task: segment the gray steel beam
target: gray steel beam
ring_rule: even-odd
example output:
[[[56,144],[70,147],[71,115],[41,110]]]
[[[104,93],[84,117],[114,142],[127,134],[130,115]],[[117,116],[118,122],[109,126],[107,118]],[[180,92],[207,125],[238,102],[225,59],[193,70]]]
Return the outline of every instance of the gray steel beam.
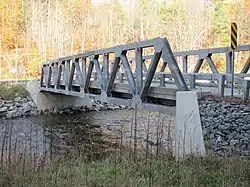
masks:
[[[205,59],[199,58],[195,67],[193,73],[198,73],[201,67],[204,60]]]
[[[111,96],[111,92],[113,87],[116,76],[116,74],[118,70],[120,62],[120,56],[116,56],[115,59],[112,69],[111,74],[109,79],[107,88],[106,93],[107,91],[107,96]]]
[[[138,96],[141,92],[141,90],[143,85],[143,67],[145,68],[144,69],[147,68],[143,66],[146,66],[145,65],[145,61],[142,58],[142,48],[137,48],[136,51],[136,93]]]
[[[218,48],[214,48],[206,49],[194,50],[179,52],[175,52],[174,55],[177,56],[190,55],[188,56],[193,55],[198,55],[206,53],[206,54],[213,53],[211,54],[218,53],[227,53],[232,51],[231,47],[222,47]],[[235,50],[236,52],[243,51],[250,51],[250,45],[241,45],[243,46],[238,46],[236,50]]]
[[[63,79],[65,83],[65,89],[68,90],[68,83],[69,77],[68,70],[67,72],[65,65],[65,63],[66,62],[62,63],[63,77]]]
[[[226,73],[231,74],[232,72],[232,62],[231,64],[232,56],[232,52],[227,52],[226,55]]]
[[[104,87],[105,93],[106,91],[109,77],[109,54],[104,54],[103,57],[104,55],[103,64],[103,75]]]
[[[218,71],[213,61],[212,60],[211,55],[212,57],[212,54],[208,54],[206,58],[205,58],[208,63],[208,64],[210,68],[213,73],[218,73]]]
[[[249,56],[246,63],[245,64],[242,70],[241,69],[241,73],[247,73],[250,68],[250,56]]]
[[[143,62],[143,72],[147,73],[147,69],[145,59],[144,60],[142,56]]]
[[[161,51],[159,52],[155,52],[151,61],[150,67],[149,67],[147,75],[143,86],[141,90],[140,96],[143,100],[146,96],[151,83],[157,67],[159,60],[161,56],[162,52]]]
[[[152,81],[162,86],[166,84],[174,83],[165,79],[166,78],[174,78],[175,84],[179,90],[187,90],[187,86],[184,77],[190,79],[191,77],[191,87],[195,87],[195,85],[202,84],[194,81],[202,79],[203,80],[207,77],[197,74],[193,74],[185,75],[185,72],[188,72],[187,67],[187,61],[188,55],[199,55],[201,61],[196,64],[196,68],[195,72],[198,72],[203,60],[206,59],[210,67],[214,73],[218,73],[218,72],[211,58],[212,53],[228,53],[230,56],[231,48],[221,48],[197,50],[184,52],[175,53],[173,54],[168,42],[166,38],[158,38],[160,37],[150,40],[103,49],[83,53],[54,60],[43,64],[47,66],[41,70],[41,86],[43,87],[44,82],[49,91],[55,90],[57,93],[71,94],[75,92],[67,90],[71,88],[71,84],[75,74],[79,83],[76,87],[84,87],[84,91],[88,91],[94,65],[94,63],[97,70],[96,76],[97,75],[100,82],[102,91],[107,91],[109,97],[111,95],[116,77],[120,63],[121,63],[125,71],[125,74],[118,74],[122,77],[119,82],[130,83],[128,84],[132,89],[132,94],[138,94],[139,92],[143,99],[147,96]],[[132,60],[126,56],[125,51],[130,50],[143,49],[141,48],[153,47],[155,48],[155,52],[154,56],[143,56],[138,52],[133,60],[141,62],[136,64],[136,73],[132,73],[131,69],[128,62]],[[164,62],[168,62],[171,74],[161,74],[155,73],[158,64],[161,56]],[[100,65],[97,59],[90,59],[90,65],[89,63],[88,73],[86,73],[86,58],[90,58],[99,55],[104,55],[103,64],[103,72],[100,68]],[[242,74],[237,77],[235,82],[247,85],[241,77],[245,77],[244,73],[249,69],[250,64],[249,58],[242,71]],[[113,70],[109,75],[108,56],[111,52],[116,54]],[[176,61],[175,56],[182,56],[183,70],[184,74],[182,75]],[[243,51],[250,51],[250,45],[246,45],[237,47],[236,52]],[[63,71],[63,78],[66,87],[66,91],[60,90],[61,82],[61,77]],[[79,63],[72,62],[72,59],[79,59],[82,58],[82,70],[80,71]],[[145,60],[150,58],[152,58],[148,72],[146,69]],[[145,84],[143,84],[143,70],[147,72],[145,79]],[[207,76],[214,79],[212,80],[219,81],[218,77],[212,75]],[[228,81],[230,76],[225,74],[225,80]],[[229,67],[227,62],[227,72],[229,72]],[[153,80],[154,75],[158,80]],[[50,89],[50,85],[55,88]],[[50,80],[53,76],[53,81]],[[122,58],[122,62],[120,62],[121,58]]]
[[[168,63],[168,66],[172,74],[173,74],[174,80],[178,89],[181,90],[188,90],[188,88],[180,70],[177,63],[172,51],[168,42],[166,38],[163,38],[162,40],[163,44],[162,53],[163,54],[162,59]]]
[[[55,89],[59,89],[60,85],[60,81],[62,73],[62,67],[60,63],[58,66],[58,74],[55,81]]]
[[[74,58],[73,61],[71,65],[69,77],[68,85],[67,86],[69,91],[73,90],[72,89],[72,84],[75,72],[75,62],[74,64],[75,60]]]
[[[99,56],[100,55],[96,55],[94,58],[94,63],[97,75],[98,80],[101,88],[102,92],[104,91],[104,85],[102,73],[100,66],[100,64],[98,60]]]
[[[164,72],[167,65],[167,62],[163,62],[163,65],[161,67],[160,72]]]
[[[88,93],[89,92],[89,88],[90,80],[94,65],[93,59],[91,58],[90,57],[90,62],[88,67],[88,71],[86,77],[85,82],[84,86],[85,85],[84,89],[85,93]]]
[[[67,70],[68,72],[69,74],[70,72],[70,66],[71,62],[70,64],[72,58],[71,56],[70,60],[65,61],[66,72]]]
[[[81,90],[82,91],[84,91],[84,80],[82,72],[80,68],[79,62],[79,58],[77,58],[74,64],[75,64],[75,68],[76,74],[77,79],[78,79]]]
[[[40,87],[43,87],[43,82],[45,77],[44,76],[44,65],[42,65],[41,68],[40,83]]]
[[[47,70],[48,74],[47,72],[47,78],[46,87],[49,88],[50,86],[51,78],[52,70],[50,64],[48,67],[47,65]]]
[[[141,47],[143,48],[147,47],[151,47],[158,44],[159,42],[162,38],[158,37],[153,39],[136,43],[132,44],[128,44],[123,46],[117,46],[105,49],[104,49],[82,53],[75,55],[76,58],[83,58],[88,57],[94,55],[101,55],[105,53],[112,53],[118,49],[116,48],[119,48],[123,50],[127,50],[134,49],[137,47]],[[229,47],[223,47],[219,48],[215,48],[207,49],[195,50],[179,52],[175,52],[174,55],[175,57],[180,56],[184,56],[197,55],[213,53],[225,53],[232,52],[232,49]],[[240,47],[239,45],[235,51],[235,52],[246,51],[250,51],[250,45],[241,45]],[[72,56],[68,56],[66,57],[65,57],[57,59],[57,61],[66,61],[72,59]],[[151,59],[152,57],[152,55],[147,55],[149,56],[144,56],[143,59]],[[130,58],[129,61],[131,60],[135,60],[135,58]],[[47,61],[46,63],[45,61],[44,64],[48,63]],[[49,63],[52,62],[50,60]]]
[[[129,85],[130,85],[133,95],[137,94],[136,93],[136,84],[131,70],[126,54],[125,50],[121,55],[122,64],[124,68],[126,76],[127,76]],[[141,64],[142,66],[142,61]],[[142,71],[142,68],[141,69]]]
[[[218,87],[218,94],[220,97],[224,97],[224,91],[225,85],[224,87],[225,81],[225,75],[221,75],[219,76]]]
[[[86,76],[86,57],[82,57],[82,74],[84,85],[85,88]]]
[[[183,69],[183,73],[187,73],[188,71],[188,56],[187,55],[183,55],[182,58]]]
[[[57,85],[56,84],[56,83],[58,76],[58,63],[54,63],[53,70],[53,84]],[[57,89],[56,85],[54,88]]]

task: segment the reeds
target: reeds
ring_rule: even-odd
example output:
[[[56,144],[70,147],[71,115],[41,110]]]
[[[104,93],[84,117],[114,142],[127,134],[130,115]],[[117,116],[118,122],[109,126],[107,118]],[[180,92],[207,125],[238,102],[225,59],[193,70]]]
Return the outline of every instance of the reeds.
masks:
[[[102,124],[97,125],[93,123],[85,126],[77,126],[78,121],[68,122],[70,127],[61,127],[61,133],[69,131],[67,138],[63,137],[64,144],[59,148],[54,147],[61,143],[55,135],[54,127],[49,120],[45,119],[45,128],[41,129],[30,118],[30,124],[26,125],[31,127],[29,133],[17,136],[15,129],[16,125],[21,125],[21,119],[19,124],[15,120],[15,125],[11,120],[2,122],[1,131],[3,135],[1,139],[1,165],[0,186],[100,186],[184,186],[218,186],[233,187],[248,186],[250,181],[250,161],[246,159],[208,157],[200,158],[190,156],[184,160],[176,162],[172,156],[173,146],[172,140],[173,120],[172,116],[168,116],[155,112],[147,112],[136,109],[131,112],[130,123],[121,124],[120,127],[108,134],[100,132],[99,128]],[[40,142],[39,141],[40,137],[39,132],[49,135]],[[63,153],[60,149],[64,149]]]

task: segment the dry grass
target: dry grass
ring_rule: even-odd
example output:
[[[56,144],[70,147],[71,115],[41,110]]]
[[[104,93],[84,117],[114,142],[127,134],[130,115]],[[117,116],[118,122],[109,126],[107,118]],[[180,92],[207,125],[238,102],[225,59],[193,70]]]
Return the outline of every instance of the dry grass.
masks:
[[[168,147],[164,147],[162,141],[163,132],[161,129],[163,123],[156,124],[157,144],[153,144],[149,142],[150,128],[150,118],[148,118],[148,123],[145,124],[146,132],[146,147],[141,147],[140,142],[139,135],[133,121],[139,117],[133,114],[133,119],[131,123],[131,133],[133,136],[130,143],[125,137],[124,125],[122,125],[117,134],[112,134],[112,141],[110,142],[111,137],[95,131],[94,127],[88,127],[91,129],[76,127],[74,130],[78,132],[77,136],[71,137],[69,144],[70,150],[62,153],[55,152],[51,148],[36,154],[25,144],[21,152],[18,151],[15,146],[11,146],[8,143],[17,141],[12,134],[11,125],[5,128],[4,137],[2,137],[1,154],[1,163],[0,186],[4,187],[15,186],[44,186],[48,187],[63,186],[80,187],[78,186],[119,187],[135,186],[150,187],[154,186],[199,187],[246,187],[250,185],[250,161],[246,159],[234,158],[219,158],[212,156],[201,158],[190,156],[184,160],[176,162],[171,155],[172,148]],[[76,126],[77,121],[72,123],[70,128]],[[137,121],[137,128],[141,122]]]

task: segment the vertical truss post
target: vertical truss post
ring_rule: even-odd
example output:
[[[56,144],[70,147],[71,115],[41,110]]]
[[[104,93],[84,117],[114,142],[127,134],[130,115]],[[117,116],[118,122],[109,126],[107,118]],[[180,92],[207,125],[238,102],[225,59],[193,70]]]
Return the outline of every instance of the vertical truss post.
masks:
[[[219,76],[218,85],[218,94],[220,97],[224,97],[224,93],[225,79],[225,75],[221,75]]]
[[[84,83],[83,88],[85,87],[86,77],[86,57],[82,57],[82,71],[83,83],[83,85]]]
[[[142,48],[137,48],[136,51],[136,95],[139,95],[141,91],[143,83],[143,64],[145,67],[145,65],[144,61],[146,61],[142,59]]]
[[[44,65],[42,65],[41,68],[41,72],[40,83],[40,87],[43,87],[44,75]]]
[[[118,75],[118,77],[119,83],[123,83],[124,81],[124,73],[120,72]]]
[[[68,91],[68,87],[69,75],[68,71],[66,67],[66,63],[67,65],[66,61],[63,61],[62,64],[63,75],[63,79],[65,84],[65,90]]]
[[[182,56],[183,72],[183,73],[187,73],[188,71],[188,57],[189,56],[186,55]]]
[[[242,90],[242,97],[244,100],[249,99],[250,87],[249,89],[250,85],[250,81],[249,80],[245,80],[243,81]]]
[[[45,87],[47,87],[48,75],[48,65],[47,63],[44,67],[44,81]]]
[[[48,75],[47,73],[47,78],[46,87],[49,88],[50,87],[51,77],[52,72],[51,65],[48,65],[47,67]]]
[[[53,79],[54,89],[57,89],[57,85],[58,73],[58,63],[56,62],[54,63],[53,72]]]
[[[70,72],[70,61],[72,60],[67,60],[65,61],[66,65],[65,68],[66,66],[66,70],[69,74]]]
[[[104,87],[105,93],[106,91],[108,82],[109,74],[109,54],[106,53],[102,56],[104,56],[103,63],[103,75]]]
[[[165,74],[160,74],[160,86],[163,87],[165,86]]]
[[[60,87],[60,83],[62,71],[62,67],[61,63],[59,63],[58,68],[58,74],[56,78],[55,85],[55,89],[59,89]]]
[[[75,70],[75,58],[73,58],[72,61],[72,65],[71,66],[69,78],[68,85],[68,90],[71,91],[72,90],[72,86]]]
[[[196,85],[195,76],[195,74],[190,74],[189,76],[188,74],[188,79],[190,83],[190,87],[191,89],[195,89]]]
[[[227,74],[231,74],[232,72],[232,62],[231,64],[232,56],[232,52],[227,52],[226,55],[226,72]]]

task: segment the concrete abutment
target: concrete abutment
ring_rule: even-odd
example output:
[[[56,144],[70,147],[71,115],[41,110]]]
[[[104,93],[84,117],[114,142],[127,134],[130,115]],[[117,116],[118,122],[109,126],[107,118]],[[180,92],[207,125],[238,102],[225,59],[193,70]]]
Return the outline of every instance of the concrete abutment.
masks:
[[[86,96],[84,97],[71,96],[53,93],[43,92],[40,91],[40,82],[37,80],[31,80],[31,81],[27,83],[26,88],[37,107],[38,110],[42,110],[54,108],[61,108],[73,106],[77,107],[84,106],[89,107],[89,109],[92,105],[92,99]]]

